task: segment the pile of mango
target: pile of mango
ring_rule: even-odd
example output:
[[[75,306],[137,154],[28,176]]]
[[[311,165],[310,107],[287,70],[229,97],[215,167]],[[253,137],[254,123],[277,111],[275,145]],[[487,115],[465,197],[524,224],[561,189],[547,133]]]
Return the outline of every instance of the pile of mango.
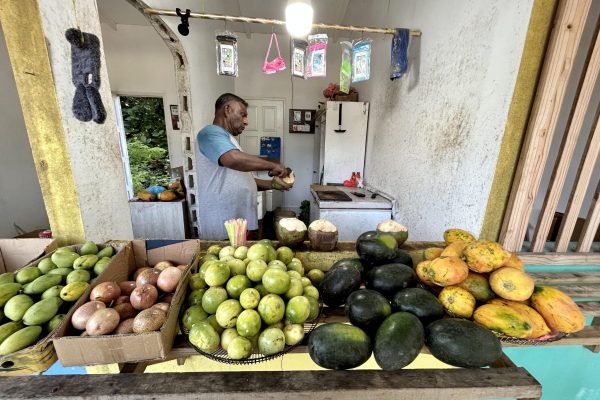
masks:
[[[164,186],[153,185],[149,187],[144,190],[138,192],[137,195],[138,200],[143,201],[172,201],[186,197],[185,196],[185,190],[180,180],[178,180],[168,185]]]
[[[53,331],[59,326],[70,308],[86,291],[92,279],[101,274],[110,262],[115,250],[110,245],[100,249],[94,242],[89,241],[79,247],[79,252],[75,251],[75,246],[60,247],[51,256],[41,259],[37,264],[25,267],[16,272],[0,273],[0,356],[4,356],[26,348]]]
[[[471,233],[461,229],[449,229],[444,232],[445,248],[429,248],[423,251],[424,260],[414,268],[421,282],[437,294],[440,301],[448,314],[454,317],[471,318],[477,323],[489,329],[511,337],[527,339],[542,339],[559,332],[572,333],[582,330],[585,324],[583,313],[570,297],[555,287],[537,286],[531,276],[525,272],[523,263],[518,256],[509,252],[496,242],[476,239]]]

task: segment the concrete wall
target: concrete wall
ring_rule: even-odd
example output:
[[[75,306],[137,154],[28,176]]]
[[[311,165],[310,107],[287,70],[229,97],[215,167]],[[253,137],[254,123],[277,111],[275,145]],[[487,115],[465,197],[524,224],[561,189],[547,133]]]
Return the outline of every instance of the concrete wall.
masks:
[[[180,131],[172,129],[169,105],[179,103],[175,77],[173,57],[164,42],[153,28],[149,26],[127,25],[116,25],[116,29],[109,25],[102,23],[102,33],[109,80],[112,93],[122,96],[139,96],[162,97],[165,114],[166,132],[168,140],[170,162],[172,167],[178,167],[183,165],[183,157]]]
[[[44,205],[26,130],[16,87],[3,33],[0,26],[0,94],[0,148],[0,238],[9,238],[15,236],[17,232],[13,226],[15,223],[25,230],[29,231],[48,228],[49,224]]]
[[[420,54],[409,75],[391,83],[389,77],[389,55],[391,38],[374,35],[371,80],[357,85],[363,99],[371,101],[365,180],[370,184],[396,198],[399,203],[399,220],[409,227],[411,240],[440,240],[444,229],[455,226],[479,233],[482,223],[519,64],[533,1],[454,1],[450,2],[405,0],[391,2],[387,10],[387,4],[374,4],[363,11],[347,14],[345,22],[350,24],[378,20],[380,25],[417,28],[423,32],[421,39],[413,40],[412,51]]]
[[[240,63],[240,72],[239,77],[235,79],[235,92],[242,97],[261,98],[283,98],[285,102],[284,115],[283,155],[285,164],[294,170],[296,179],[294,187],[284,194],[283,206],[287,208],[298,209],[302,200],[310,200],[311,196],[309,188],[313,178],[313,167],[314,135],[289,133],[289,108],[312,109],[317,109],[318,101],[326,101],[322,94],[329,82],[338,82],[341,51],[338,46],[332,44],[331,49],[327,54],[327,77],[304,79],[296,78],[290,79],[290,37],[286,34],[278,34],[278,38],[282,56],[288,64],[286,70],[270,75],[265,75],[262,71],[265,56],[270,38],[270,34],[252,34],[250,39],[243,35],[239,35]],[[269,60],[277,56],[274,43]]]

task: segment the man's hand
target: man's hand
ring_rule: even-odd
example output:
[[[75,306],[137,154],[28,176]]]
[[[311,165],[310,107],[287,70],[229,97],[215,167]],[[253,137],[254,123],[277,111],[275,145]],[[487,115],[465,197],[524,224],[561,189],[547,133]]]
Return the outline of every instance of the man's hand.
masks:
[[[288,169],[284,168],[286,167],[279,163],[274,163],[275,166],[268,172],[269,176],[282,178],[286,177],[289,173]]]

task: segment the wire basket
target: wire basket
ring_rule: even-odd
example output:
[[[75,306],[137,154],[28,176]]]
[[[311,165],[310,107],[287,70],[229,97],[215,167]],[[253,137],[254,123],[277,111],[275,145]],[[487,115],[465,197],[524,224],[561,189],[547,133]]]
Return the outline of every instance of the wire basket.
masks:
[[[304,322],[304,330],[305,334],[302,342],[295,345],[286,345],[283,351],[270,355],[264,355],[255,351],[248,358],[238,360],[229,358],[227,351],[220,347],[212,353],[208,353],[203,351],[194,345],[189,339],[189,331],[183,325],[181,321],[186,308],[187,307],[181,307],[179,319],[179,323],[181,331],[186,337],[186,339],[190,346],[196,350],[200,354],[212,360],[226,364],[237,365],[248,365],[260,363],[281,357],[299,345],[306,340],[308,336],[317,326],[322,314],[323,304],[321,300],[319,300],[319,312],[315,320]]]
[[[519,345],[536,346],[540,346],[549,343],[563,339],[569,335],[566,333],[560,332],[552,333],[536,339],[529,339],[519,338],[508,336],[496,331],[492,331],[502,342],[514,344]]]

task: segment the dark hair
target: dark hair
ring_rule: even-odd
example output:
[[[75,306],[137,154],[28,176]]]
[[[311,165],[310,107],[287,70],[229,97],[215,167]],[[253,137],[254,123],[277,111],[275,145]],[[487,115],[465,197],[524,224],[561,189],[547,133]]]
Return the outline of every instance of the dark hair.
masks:
[[[215,113],[219,111],[222,108],[228,103],[233,101],[238,102],[242,104],[247,108],[248,104],[245,100],[238,96],[230,93],[226,93],[224,94],[223,94],[216,100],[215,105]]]

